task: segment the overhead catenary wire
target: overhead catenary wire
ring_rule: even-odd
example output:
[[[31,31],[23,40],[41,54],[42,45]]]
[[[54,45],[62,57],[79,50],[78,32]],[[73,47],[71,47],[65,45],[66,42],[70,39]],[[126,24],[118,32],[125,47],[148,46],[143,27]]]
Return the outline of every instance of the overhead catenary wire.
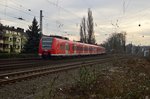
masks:
[[[61,11],[63,11],[72,15],[74,16],[72,17],[80,18],[81,20],[81,17],[70,11],[64,8],[59,5],[58,4],[58,0],[57,3],[52,2],[48,0],[44,0],[47,2],[51,5],[52,5],[57,8],[58,8],[59,12],[57,13],[59,13],[58,17],[62,16],[60,14]],[[73,24],[71,23],[75,24],[79,23],[72,20],[68,20],[67,23],[68,25],[68,23]],[[45,19],[48,19],[49,20],[47,16]],[[55,20],[58,21],[58,20],[59,19]],[[62,24],[66,25],[63,23],[62,23]],[[61,20],[60,18],[59,20]],[[46,11],[46,13],[47,13],[47,12]],[[59,25],[60,25],[60,24],[59,23]]]
[[[62,7],[55,3],[48,0],[46,0],[48,3],[62,10],[75,16],[81,19],[83,18],[79,16],[72,12],[68,10],[63,7]]]
[[[58,6],[58,5],[52,2],[50,3],[56,6]],[[15,0],[13,0],[13,1],[14,1]],[[48,1],[49,1],[50,0],[48,0]],[[128,4],[129,4],[129,3],[128,2]],[[62,7],[61,6],[61,8],[62,8]],[[34,14],[34,16],[35,16],[35,15]]]
[[[139,19],[136,18],[136,20],[134,17],[138,17],[137,16],[141,17],[142,14],[142,17],[144,12],[145,14],[144,10],[140,12],[140,10],[133,12],[132,15],[127,15],[128,11],[127,13],[127,10],[126,11],[125,9],[126,13],[125,15],[120,15],[113,18],[110,18],[113,16],[106,18],[105,19],[103,22],[105,23],[102,23],[96,22],[97,26],[103,24],[108,24],[106,25],[111,26],[111,21],[112,19],[114,23],[112,24],[115,24],[115,22],[118,18],[119,22],[119,24],[116,24],[121,27],[126,24],[130,24],[128,23],[133,22]],[[32,17],[36,16],[37,19],[39,16],[35,14],[34,15],[34,10],[31,9],[31,11],[26,10],[30,8],[26,7],[22,4],[16,3],[19,1],[12,0],[10,1],[15,1],[14,6],[6,5],[8,6],[7,8],[11,7],[15,8],[15,3],[17,7],[17,5],[18,5],[17,9],[20,8],[19,10],[20,10],[18,14],[22,13],[23,11],[26,13],[23,13],[29,15],[28,17],[30,16],[34,16]],[[62,6],[61,6],[56,3],[52,2],[49,0],[47,0],[51,2],[51,6],[52,5],[56,7],[62,11],[74,16],[74,17],[79,18],[78,16],[80,15],[75,16],[77,15],[71,11],[67,10],[67,11],[65,11],[66,9],[63,7],[65,10],[62,9]],[[56,25],[58,26],[54,28],[56,28],[60,26],[61,24],[65,25],[62,27],[60,28],[62,29],[66,29],[64,26],[70,25],[76,25],[76,22],[68,20],[67,21],[65,20],[61,20],[60,18],[61,22]],[[56,20],[50,21],[52,20],[48,17],[47,12],[48,11],[44,10],[45,11],[44,16],[44,18],[43,18],[45,22],[46,25],[47,23],[50,25],[46,26],[51,28],[51,24],[54,25],[52,24],[56,24]],[[125,7],[126,9],[129,7],[131,0],[127,0],[129,1],[126,1]],[[17,16],[16,14],[12,15],[12,16],[16,17],[20,17],[22,16]],[[97,11],[94,8],[94,7],[91,8],[95,11]],[[128,21],[129,18],[132,21]],[[23,18],[25,17],[23,16],[21,17]],[[105,20],[108,22],[104,22]],[[14,9],[14,10],[19,11],[15,9]],[[30,15],[31,13],[33,15]],[[103,27],[104,29],[106,28],[104,27]],[[87,3],[89,6],[88,2]],[[135,19],[131,19],[133,18],[134,18]],[[25,18],[27,18],[26,16]],[[73,29],[72,31],[74,31]]]
[[[19,9],[6,5],[0,4],[0,5],[5,7],[8,8],[13,9],[20,12],[21,13],[22,13],[26,14],[30,16],[36,17],[39,18],[35,15],[31,14]]]

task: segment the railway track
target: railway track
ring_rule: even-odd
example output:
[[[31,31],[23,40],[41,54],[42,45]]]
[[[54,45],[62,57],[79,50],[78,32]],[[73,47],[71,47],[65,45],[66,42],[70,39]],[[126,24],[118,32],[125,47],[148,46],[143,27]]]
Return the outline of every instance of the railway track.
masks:
[[[39,57],[35,58],[27,58],[13,59],[0,59],[0,66],[9,65],[16,64],[20,64],[34,62],[41,61],[41,58],[37,58]]]
[[[2,64],[0,62],[0,74],[6,71],[11,72],[13,70],[25,69],[34,68],[47,65],[52,65],[60,63],[64,64],[62,63],[68,63],[68,61],[71,62],[75,61],[79,61],[84,60],[82,61],[86,60],[90,60],[90,59],[92,60],[98,58],[98,59],[102,58],[111,57],[109,56],[95,56],[93,57],[83,57],[79,58],[75,59],[77,58],[70,59],[66,59],[60,60],[62,59],[56,60],[43,60],[38,58],[38,59],[27,60],[23,61],[24,60],[18,61],[19,60],[12,62],[14,63],[10,62],[7,62],[6,64],[6,62]]]
[[[47,60],[45,61],[39,60],[32,60],[28,61],[21,61],[20,63],[20,61],[16,63],[2,64],[0,64],[0,71],[2,71],[11,70],[24,68],[33,67],[38,64],[39,65],[45,65],[49,63],[51,61]]]
[[[34,60],[38,60],[42,58],[38,57],[32,57],[30,58],[16,58],[4,59],[0,59],[0,64],[2,64],[5,63],[3,64],[10,62],[8,63],[13,63],[17,61],[20,62],[18,61],[23,61]]]
[[[101,63],[105,63],[109,61],[112,61],[112,58],[106,58],[104,59],[100,59],[89,61],[80,62],[76,62],[69,64],[65,64],[57,66],[49,67],[45,67],[37,69],[28,70],[15,72],[2,74],[0,76],[0,85],[1,85],[17,82],[23,80],[24,80],[37,77],[49,74],[60,72],[69,70],[79,68],[83,66],[93,65],[96,64]]]

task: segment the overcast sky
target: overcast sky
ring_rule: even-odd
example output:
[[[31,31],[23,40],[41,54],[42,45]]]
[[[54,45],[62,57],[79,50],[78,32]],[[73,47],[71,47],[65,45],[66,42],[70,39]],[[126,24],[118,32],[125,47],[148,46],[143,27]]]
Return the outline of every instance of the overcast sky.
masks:
[[[27,29],[30,24],[35,16],[39,22],[39,18],[40,10],[43,10],[43,33],[47,35],[54,34],[56,35],[67,36],[72,40],[79,40],[79,30],[82,17],[85,16],[87,19],[87,12],[89,7],[92,11],[93,12],[94,26],[94,31],[96,38],[96,42],[100,44],[104,42],[112,33],[125,31],[127,34],[127,43],[131,43],[138,45],[150,45],[150,0],[0,0],[0,22],[5,25],[8,25],[22,28]],[[22,18],[25,20],[19,20],[16,18]]]

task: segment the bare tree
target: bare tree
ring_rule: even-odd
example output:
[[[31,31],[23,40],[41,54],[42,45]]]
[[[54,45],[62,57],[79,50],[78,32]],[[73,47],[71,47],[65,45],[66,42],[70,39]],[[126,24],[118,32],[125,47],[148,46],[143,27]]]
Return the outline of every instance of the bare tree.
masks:
[[[127,51],[124,49],[126,49],[125,45],[126,41],[126,33],[124,32],[122,33],[115,33],[111,35],[103,45],[106,47],[107,51],[112,51],[118,53],[118,52],[121,53]]]
[[[80,42],[84,43],[84,39],[82,26],[80,24]]]
[[[86,18],[84,16],[82,19],[80,29],[80,41],[84,43],[95,44],[96,40],[95,42],[94,30],[93,19],[92,12],[89,8],[88,11],[88,17],[86,22]]]
[[[91,44],[95,44],[95,40],[94,31],[93,19],[92,12],[89,8],[88,11],[88,16],[87,21],[87,25],[88,39],[88,43]]]
[[[87,43],[87,39],[86,26],[86,21],[85,17],[83,17],[82,21],[82,25],[83,29],[82,27],[83,31],[84,41],[84,43]]]
[[[87,43],[87,39],[86,28],[86,20],[84,16],[82,19],[82,21],[80,27],[80,41],[84,43]]]

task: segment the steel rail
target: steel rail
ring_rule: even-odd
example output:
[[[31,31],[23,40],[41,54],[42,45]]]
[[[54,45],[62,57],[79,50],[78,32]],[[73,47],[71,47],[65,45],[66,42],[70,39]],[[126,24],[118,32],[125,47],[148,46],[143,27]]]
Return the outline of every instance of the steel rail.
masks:
[[[13,64],[7,64],[0,66],[0,71],[8,70],[17,69],[24,68],[28,68],[28,66],[40,64],[48,64],[49,62],[49,60],[45,60],[47,61],[40,61],[26,62]]]
[[[29,57],[27,58],[16,58],[4,59],[0,59],[0,65],[10,64],[14,64],[19,63],[30,61],[37,61],[42,59],[39,57]]]
[[[42,65],[46,65],[50,64],[48,65],[52,64],[52,65],[56,63],[55,61],[51,60],[40,60],[36,61],[32,61],[34,62],[28,61],[30,62],[26,61],[22,63],[18,63],[10,64],[0,65],[0,71],[7,71],[17,69],[28,68],[37,67],[37,64],[39,66],[40,65],[44,66]],[[83,60],[87,60],[92,59],[93,61],[93,57],[84,57],[80,59]],[[97,58],[101,59],[99,58],[106,58],[111,56],[104,56],[98,57],[100,56],[96,57],[94,57],[94,59]],[[79,59],[72,59],[71,62],[72,60],[75,61]],[[62,60],[58,60],[58,61],[63,62]]]
[[[0,75],[0,85],[12,83],[19,81],[24,80],[31,78],[32,78],[45,75],[55,73],[69,70],[82,67],[82,66],[86,66],[93,65],[99,63],[105,63],[113,60],[110,58],[106,58],[108,59],[102,59],[91,61],[82,62],[78,62],[70,64],[57,66],[53,67],[39,69],[24,71],[17,72],[5,74]]]

